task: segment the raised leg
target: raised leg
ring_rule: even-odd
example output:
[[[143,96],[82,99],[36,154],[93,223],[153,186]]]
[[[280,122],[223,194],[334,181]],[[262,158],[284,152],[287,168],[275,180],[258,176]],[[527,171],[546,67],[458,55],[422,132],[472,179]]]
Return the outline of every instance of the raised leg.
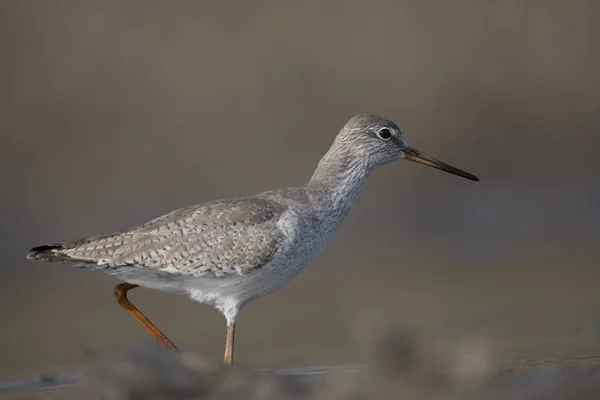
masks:
[[[235,323],[232,324],[227,326],[227,330],[226,345],[224,359],[224,364],[228,365],[232,365],[233,361],[234,336],[235,334]]]
[[[160,342],[166,347],[170,349],[178,350],[176,346],[136,307],[131,303],[127,297],[127,292],[132,289],[138,287],[138,285],[127,283],[122,283],[114,287],[113,293],[116,298],[118,303],[132,316],[142,325]]]

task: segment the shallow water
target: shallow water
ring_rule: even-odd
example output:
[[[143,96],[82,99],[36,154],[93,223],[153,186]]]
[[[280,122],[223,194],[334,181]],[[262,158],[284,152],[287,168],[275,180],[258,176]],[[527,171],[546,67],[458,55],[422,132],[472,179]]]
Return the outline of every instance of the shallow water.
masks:
[[[428,335],[446,337],[483,337],[493,344],[498,365],[506,369],[525,369],[553,363],[595,363],[600,355],[599,324],[600,295],[597,290],[597,271],[593,268],[578,267],[537,269],[532,267],[526,269],[444,268],[392,269],[370,273],[370,284],[363,282],[365,271],[361,268],[346,268],[344,286],[336,286],[339,269],[309,269],[280,292],[254,301],[242,311],[236,338],[236,361],[241,365],[290,374],[318,374],[329,371],[333,365],[343,369],[364,364],[367,358],[356,341],[368,334],[364,329],[373,320],[383,319]],[[99,358],[136,344],[151,341],[146,332],[115,304],[110,291],[115,281],[105,275],[65,269],[65,281],[50,281],[21,299],[16,312],[4,319],[1,344],[0,381],[13,383],[21,389],[1,392],[2,398],[20,398],[35,388],[36,396],[62,390],[84,366]],[[131,299],[143,310],[183,349],[206,355],[218,361],[222,356],[224,321],[216,311],[177,296],[142,289],[131,294]],[[41,375],[47,378],[19,381],[24,378]],[[76,286],[69,283],[70,275],[75,276]],[[444,342],[437,340],[436,345],[444,346]]]
[[[599,371],[592,369],[590,374],[590,367],[600,366],[600,354],[599,356],[579,357],[561,359],[513,360],[493,366],[496,374],[508,373],[510,383],[503,382],[504,388],[495,388],[494,391],[507,390],[515,390],[513,382],[518,382],[517,392],[521,395],[526,394],[533,387],[541,392],[551,384],[547,382],[558,378],[570,369],[572,376],[573,369],[579,376],[578,384],[588,386],[597,381]],[[65,395],[69,395],[83,375],[84,371],[40,376],[20,380],[0,382],[0,399],[40,399],[61,398]],[[248,368],[249,372],[256,375],[270,375],[287,376],[310,385],[317,385],[318,381],[313,380],[329,374],[366,373],[373,370],[367,365],[313,365],[315,366],[271,368]],[[593,386],[593,392],[600,396],[600,387]],[[443,373],[447,375],[453,371],[444,369]],[[586,395],[590,390],[586,387],[585,391]],[[437,371],[428,371],[431,375]]]

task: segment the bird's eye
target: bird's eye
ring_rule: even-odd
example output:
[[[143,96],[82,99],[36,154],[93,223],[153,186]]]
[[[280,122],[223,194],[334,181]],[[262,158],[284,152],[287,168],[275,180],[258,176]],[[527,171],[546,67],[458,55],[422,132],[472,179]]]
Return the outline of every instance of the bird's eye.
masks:
[[[392,134],[390,130],[386,128],[382,128],[384,129],[379,130],[377,134],[381,139],[386,140],[391,138]]]

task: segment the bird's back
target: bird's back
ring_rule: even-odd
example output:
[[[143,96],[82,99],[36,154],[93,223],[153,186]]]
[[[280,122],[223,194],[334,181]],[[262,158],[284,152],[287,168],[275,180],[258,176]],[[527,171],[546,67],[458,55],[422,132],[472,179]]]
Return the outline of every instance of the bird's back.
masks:
[[[232,274],[246,274],[267,263],[283,236],[276,223],[286,209],[285,205],[266,198],[256,196],[252,197],[217,200],[176,210],[139,226],[122,232],[31,248],[28,258],[42,261],[61,262],[92,268],[116,269],[129,266],[197,276],[216,277]]]

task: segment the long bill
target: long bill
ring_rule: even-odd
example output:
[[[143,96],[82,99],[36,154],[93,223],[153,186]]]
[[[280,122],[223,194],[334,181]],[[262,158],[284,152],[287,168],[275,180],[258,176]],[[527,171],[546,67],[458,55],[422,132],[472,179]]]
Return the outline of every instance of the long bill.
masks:
[[[407,147],[407,148],[403,150],[405,156],[404,159],[425,165],[459,176],[467,179],[475,181],[480,181],[477,177],[469,173],[449,165],[425,154],[411,147]]]

